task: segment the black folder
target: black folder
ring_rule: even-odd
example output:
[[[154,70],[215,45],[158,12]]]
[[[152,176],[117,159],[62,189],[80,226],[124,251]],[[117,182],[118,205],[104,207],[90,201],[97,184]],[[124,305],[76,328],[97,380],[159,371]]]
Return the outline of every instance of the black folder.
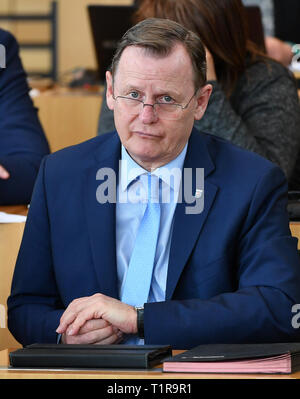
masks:
[[[167,359],[163,363],[163,371],[168,372],[210,373],[277,373],[288,374],[300,370],[300,343],[278,343],[256,344],[217,344],[201,345],[180,354]]]
[[[140,369],[150,368],[161,363],[167,357],[172,355],[171,346],[143,345],[92,345],[42,344],[33,344],[9,353],[10,365],[14,367],[62,368],[142,368]]]

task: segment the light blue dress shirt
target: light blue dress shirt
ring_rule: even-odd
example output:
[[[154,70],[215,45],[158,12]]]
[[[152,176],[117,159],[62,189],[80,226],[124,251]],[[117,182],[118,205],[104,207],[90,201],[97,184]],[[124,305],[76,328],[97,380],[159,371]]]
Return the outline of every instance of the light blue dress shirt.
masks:
[[[139,225],[141,221],[147,205],[147,188],[144,187],[141,177],[149,172],[144,169],[133,160],[122,145],[122,159],[120,165],[116,210],[116,233],[117,263],[118,283],[119,295],[122,296],[124,284]],[[155,263],[152,278],[148,302],[157,302],[165,300],[166,284],[170,249],[172,234],[174,214],[180,189],[181,178],[181,174],[187,149],[187,143],[181,153],[173,160],[169,163],[151,172],[161,179],[160,189],[161,207],[161,215],[160,226],[155,258]],[[134,339],[126,340],[125,343],[137,343],[142,344],[144,340]]]

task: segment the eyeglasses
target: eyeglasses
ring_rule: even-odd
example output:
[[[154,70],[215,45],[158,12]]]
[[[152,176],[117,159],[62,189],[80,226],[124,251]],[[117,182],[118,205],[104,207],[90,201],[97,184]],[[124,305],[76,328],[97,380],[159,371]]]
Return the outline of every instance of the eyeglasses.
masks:
[[[173,120],[180,119],[183,111],[187,108],[197,92],[197,89],[186,105],[172,103],[168,103],[156,102],[153,104],[148,104],[141,100],[129,97],[123,96],[114,96],[113,94],[113,98],[119,105],[123,111],[131,115],[137,115],[142,111],[145,106],[149,106],[153,108],[156,116],[162,119],[169,120]]]

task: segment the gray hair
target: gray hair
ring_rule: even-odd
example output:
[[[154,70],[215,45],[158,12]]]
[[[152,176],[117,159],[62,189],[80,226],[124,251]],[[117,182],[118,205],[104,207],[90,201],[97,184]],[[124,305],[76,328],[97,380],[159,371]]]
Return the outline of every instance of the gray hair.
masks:
[[[168,56],[171,52],[176,44],[181,43],[185,48],[191,60],[193,68],[195,89],[197,89],[203,86],[206,82],[206,55],[204,47],[199,37],[193,32],[188,30],[177,22],[166,19],[156,18],[148,18],[131,27],[123,36],[118,45],[111,64],[111,73],[114,78],[122,54],[126,47],[131,46],[138,46],[144,48],[146,52],[154,56],[163,57]]]

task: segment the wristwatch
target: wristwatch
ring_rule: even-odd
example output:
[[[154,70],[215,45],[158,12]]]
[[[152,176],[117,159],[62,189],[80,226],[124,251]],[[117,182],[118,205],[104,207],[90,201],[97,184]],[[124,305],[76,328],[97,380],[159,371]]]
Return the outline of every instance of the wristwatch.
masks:
[[[137,312],[137,326],[138,334],[139,338],[144,338],[144,307],[142,307],[136,306],[135,308]]]

